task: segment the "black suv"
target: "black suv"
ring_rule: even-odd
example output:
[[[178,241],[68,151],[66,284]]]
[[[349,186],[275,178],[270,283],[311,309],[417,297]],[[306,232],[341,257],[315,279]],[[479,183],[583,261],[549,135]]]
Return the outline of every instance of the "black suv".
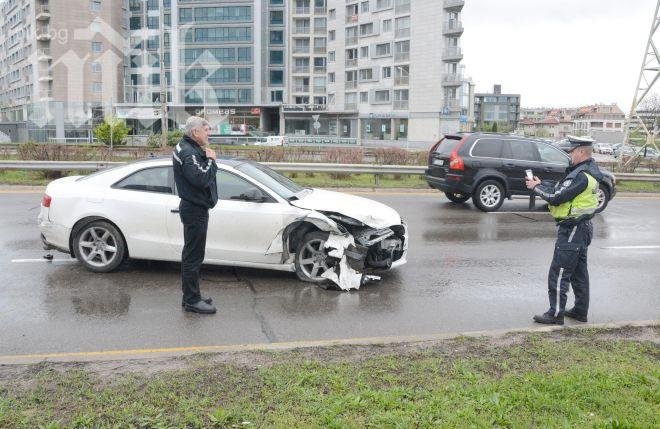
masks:
[[[514,195],[531,195],[525,184],[526,170],[531,169],[535,175],[544,180],[558,181],[564,177],[570,158],[565,152],[544,141],[519,136],[491,133],[462,133],[453,135],[447,135],[432,147],[429,152],[426,180],[430,187],[440,189],[452,202],[463,203],[471,197],[475,205],[483,211],[495,211],[499,209],[505,198],[510,198]],[[602,211],[616,192],[614,175],[604,171],[605,178],[599,185],[599,206],[597,212]]]

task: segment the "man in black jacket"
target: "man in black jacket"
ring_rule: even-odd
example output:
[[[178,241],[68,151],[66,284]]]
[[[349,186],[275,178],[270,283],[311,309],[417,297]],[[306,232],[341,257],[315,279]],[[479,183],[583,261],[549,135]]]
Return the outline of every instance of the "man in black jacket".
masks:
[[[182,304],[186,311],[207,314],[214,314],[217,310],[212,304],[212,298],[202,299],[199,287],[199,273],[204,259],[209,216],[207,211],[214,207],[218,200],[216,177],[217,167],[215,162],[216,154],[208,145],[210,130],[209,124],[205,119],[193,116],[187,120],[183,138],[176,146],[173,152],[174,177],[180,201],[179,210],[180,216],[184,229],[184,245],[182,253],[182,283],[183,297]]]
[[[589,276],[587,266],[587,251],[593,236],[592,218],[598,205],[597,194],[598,184],[604,178],[592,157],[592,139],[569,136],[571,165],[567,170],[567,175],[557,183],[542,181],[537,177],[527,180],[526,186],[549,204],[549,209],[558,226],[557,240],[555,246],[553,258],[548,277],[548,291],[550,308],[546,313],[534,316],[533,320],[538,323],[564,325],[564,316],[586,323],[589,304]],[[575,296],[575,305],[571,310],[565,310],[569,286],[572,286]]]

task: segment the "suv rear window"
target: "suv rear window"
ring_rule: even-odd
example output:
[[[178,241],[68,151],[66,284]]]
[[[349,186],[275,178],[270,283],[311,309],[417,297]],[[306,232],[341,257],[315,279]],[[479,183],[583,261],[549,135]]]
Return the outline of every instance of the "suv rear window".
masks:
[[[477,140],[471,150],[471,156],[478,157],[500,158],[501,156],[503,144],[502,140],[489,138]]]
[[[437,148],[436,147],[435,153],[441,155],[445,156],[449,156],[456,146],[460,143],[461,139],[460,137],[445,137]]]

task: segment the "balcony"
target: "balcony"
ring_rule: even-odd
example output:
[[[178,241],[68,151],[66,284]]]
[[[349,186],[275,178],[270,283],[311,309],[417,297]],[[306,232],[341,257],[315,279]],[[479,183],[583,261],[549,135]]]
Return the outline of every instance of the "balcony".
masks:
[[[395,85],[398,86],[409,85],[409,76],[399,76],[395,77]]]
[[[393,103],[393,109],[396,110],[408,110],[409,108],[409,101],[407,100],[395,100]]]
[[[310,27],[295,27],[293,33],[294,34],[310,34]]]
[[[297,85],[295,86],[294,87],[294,93],[309,93],[310,89],[310,86],[308,85]]]
[[[410,36],[410,28],[400,28],[395,31],[395,38],[409,38]]]
[[[410,13],[411,7],[410,2],[406,2],[408,3],[395,4],[395,14],[397,15]]]
[[[344,110],[349,111],[356,111],[358,106],[357,107],[357,103],[345,103],[344,108]]]
[[[315,14],[319,14],[324,15],[328,12],[327,11],[326,7],[322,6],[315,6],[314,10]]]
[[[358,23],[359,19],[359,16],[357,15],[347,15],[346,18],[345,22],[348,24],[354,23]]]
[[[323,46],[321,47],[314,47],[314,53],[317,54],[326,54],[327,52],[327,47]]]
[[[307,6],[308,7],[295,7],[293,13],[296,15],[307,15],[311,14],[311,8]]]
[[[293,48],[293,54],[309,54],[310,52],[310,47],[308,46],[297,46]]]
[[[314,33],[318,35],[325,35],[327,32],[327,27],[315,27],[314,29]]]
[[[454,86],[459,86],[462,84],[463,76],[459,74],[451,73],[443,76],[442,83],[442,85],[447,87]]]
[[[327,71],[327,67],[325,66],[314,66],[314,74],[325,74]]]
[[[356,59],[346,59],[345,61],[345,65],[346,67],[350,67],[352,68],[357,67],[358,63],[358,60]]]
[[[348,36],[350,37],[346,37],[346,46],[354,45],[358,44],[358,37],[356,36]]]
[[[447,108],[452,111],[461,111],[460,100],[451,98],[446,98],[444,103],[444,107]]]
[[[293,72],[293,73],[298,74],[309,74],[310,68],[309,66],[295,66]]]
[[[51,50],[49,48],[45,48],[43,49],[38,49],[37,52],[37,57],[38,61],[48,61],[52,60]]]
[[[327,89],[326,86],[316,86],[316,84],[313,88],[313,92],[316,94],[322,94],[326,93]]]
[[[39,92],[39,97],[41,101],[45,101],[52,100],[53,98],[53,91],[51,90],[42,90],[40,91]]]
[[[52,39],[52,35],[50,31],[50,27],[48,26],[43,26],[37,29],[36,37],[38,41],[49,41]]]
[[[444,3],[444,9],[448,11],[460,11],[464,7],[465,1],[466,0],[445,0]]]
[[[409,61],[410,57],[410,53],[408,52],[395,52],[395,54],[394,58],[395,62],[408,61]]]
[[[48,5],[41,5],[36,7],[35,14],[35,19],[38,21],[44,21],[49,20],[51,16],[50,11],[50,9]]]
[[[45,72],[39,76],[38,81],[41,82],[49,82],[53,81],[53,78],[49,71],[47,71]]]
[[[462,24],[461,20],[448,20],[450,21],[445,21],[443,29],[443,35],[448,36],[457,36],[462,34],[464,30]]]
[[[358,82],[355,80],[351,80],[349,81],[345,81],[345,89],[357,89]]]
[[[462,60],[463,56],[461,49],[457,47],[449,47],[444,50],[442,57],[442,60],[446,62],[457,62]]]

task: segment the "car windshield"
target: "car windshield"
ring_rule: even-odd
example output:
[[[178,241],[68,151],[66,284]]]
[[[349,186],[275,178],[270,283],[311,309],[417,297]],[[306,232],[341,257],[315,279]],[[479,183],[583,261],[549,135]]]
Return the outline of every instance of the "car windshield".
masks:
[[[277,172],[265,166],[255,163],[247,162],[236,167],[236,169],[240,171],[266,186],[283,198],[289,200],[291,199],[304,190],[304,189],[288,178]]]

